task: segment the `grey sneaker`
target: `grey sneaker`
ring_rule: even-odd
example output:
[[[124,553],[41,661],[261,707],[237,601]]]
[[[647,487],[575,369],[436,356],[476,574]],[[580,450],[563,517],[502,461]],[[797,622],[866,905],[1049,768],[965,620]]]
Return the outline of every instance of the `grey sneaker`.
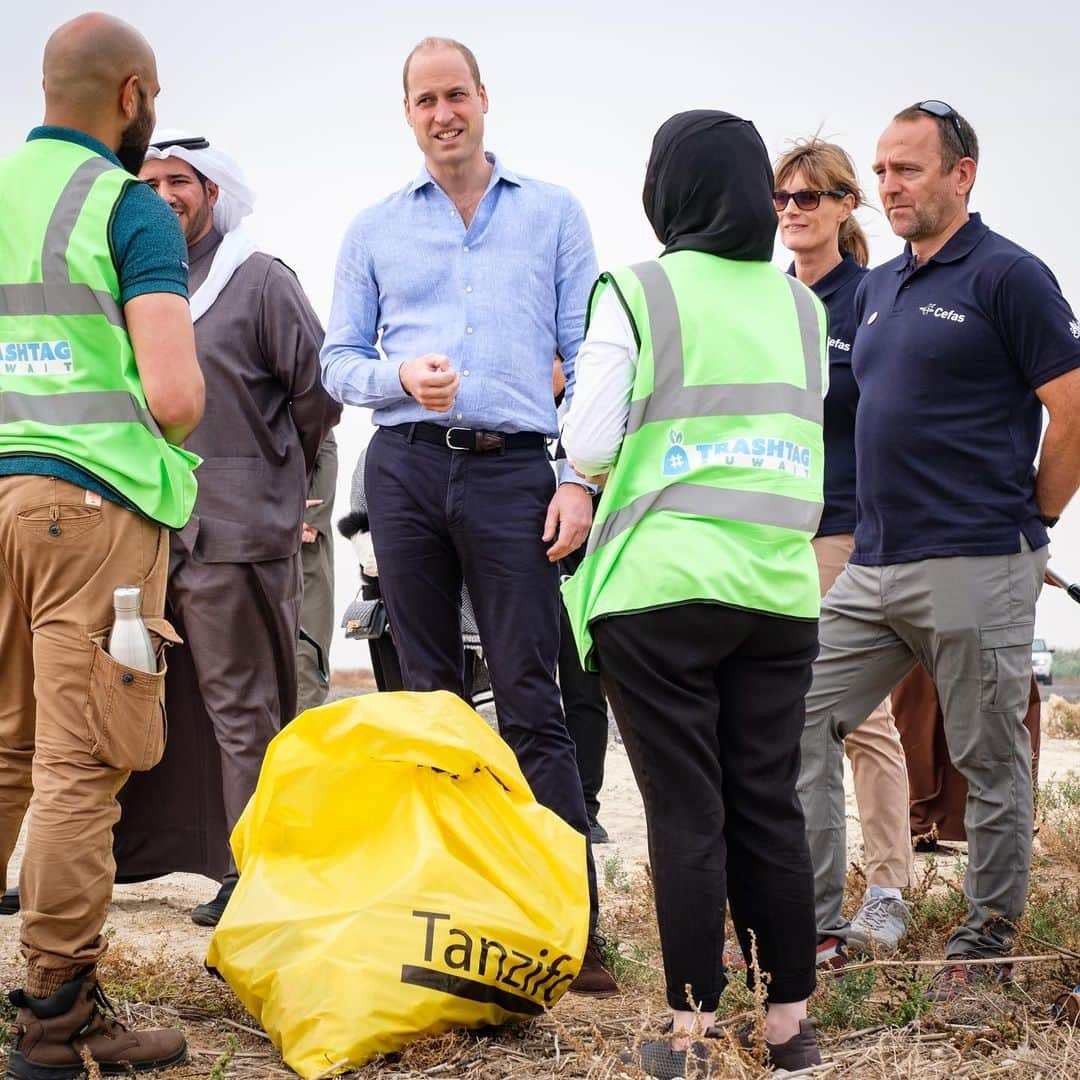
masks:
[[[905,901],[882,895],[875,895],[869,889],[860,908],[852,920],[846,936],[846,942],[850,949],[869,951],[875,948],[881,955],[889,955],[895,952],[901,942],[907,935],[911,919],[909,908]]]

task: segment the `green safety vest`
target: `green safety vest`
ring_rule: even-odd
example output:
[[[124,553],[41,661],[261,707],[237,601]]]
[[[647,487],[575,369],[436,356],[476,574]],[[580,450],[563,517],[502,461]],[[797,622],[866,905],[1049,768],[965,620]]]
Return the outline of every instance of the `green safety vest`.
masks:
[[[64,140],[36,139],[0,162],[0,367],[0,455],[42,455],[68,461],[100,480],[153,520],[176,529],[187,521],[195,501],[197,456],[168,443],[148,409],[122,311],[119,283],[108,240],[109,221],[132,176],[96,152]]]
[[[697,601],[709,601],[777,615],[814,619],[820,612],[819,579],[811,543],[823,508],[823,400],[827,382],[826,310],[807,287],[767,263],[734,261],[688,250],[601,276],[590,303],[590,315],[604,287],[614,288],[632,324],[639,350],[625,437],[599,503],[583,562],[562,589],[583,665],[595,671],[590,624],[602,617]]]

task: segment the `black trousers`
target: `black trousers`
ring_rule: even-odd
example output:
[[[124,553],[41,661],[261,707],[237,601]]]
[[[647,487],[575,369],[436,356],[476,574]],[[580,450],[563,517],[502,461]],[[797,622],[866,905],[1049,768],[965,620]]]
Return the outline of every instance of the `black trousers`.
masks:
[[[608,735],[608,711],[602,681],[597,674],[585,671],[581,665],[568,615],[564,607],[561,611],[561,637],[558,664],[559,680],[567,728],[575,744],[577,765],[582,785],[586,810],[590,821],[596,821],[599,813],[599,794],[603,786]],[[585,553],[582,547],[560,562],[560,571],[563,576],[573,574]]]
[[[387,607],[405,687],[410,690],[450,690],[468,701],[460,623],[460,596],[463,579],[468,586],[491,679],[500,734],[512,748],[536,799],[588,838],[588,827],[573,741],[566,730],[555,672],[560,640],[558,568],[547,560],[542,536],[548,504],[555,491],[555,476],[543,447],[484,453],[462,452],[409,438],[398,431],[381,428],[372,439],[366,455],[365,492],[382,593]],[[595,869],[589,844],[587,858],[591,911],[590,930],[595,928],[597,901]]]
[[[729,903],[740,945],[749,962],[751,931],[756,937],[759,969],[769,973],[768,1000],[776,1004],[806,999],[815,987],[815,931],[813,878],[801,806],[795,791],[800,762],[799,748],[813,661],[817,653],[817,624],[703,603],[693,603],[603,619],[593,626],[601,674],[645,805],[650,855],[669,1004],[672,1009],[689,1009],[686,988],[703,1011],[715,1010],[726,982],[722,955],[725,903]]]

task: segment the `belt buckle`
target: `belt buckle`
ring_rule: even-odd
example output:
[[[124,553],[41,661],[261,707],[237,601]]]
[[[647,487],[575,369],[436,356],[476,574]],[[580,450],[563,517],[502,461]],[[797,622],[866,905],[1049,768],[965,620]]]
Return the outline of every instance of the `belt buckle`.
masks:
[[[456,445],[452,440],[452,436],[455,431],[471,432],[471,429],[464,427],[449,427],[446,432],[445,440],[448,448],[454,451],[461,452],[469,452],[473,447]]]

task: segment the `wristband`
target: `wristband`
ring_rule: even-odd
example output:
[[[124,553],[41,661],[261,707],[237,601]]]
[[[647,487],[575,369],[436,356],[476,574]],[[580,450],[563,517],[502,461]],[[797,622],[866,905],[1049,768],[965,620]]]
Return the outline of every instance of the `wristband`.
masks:
[[[1040,520],[1047,529],[1054,527],[1060,519],[1060,515],[1054,516],[1040,515]]]

